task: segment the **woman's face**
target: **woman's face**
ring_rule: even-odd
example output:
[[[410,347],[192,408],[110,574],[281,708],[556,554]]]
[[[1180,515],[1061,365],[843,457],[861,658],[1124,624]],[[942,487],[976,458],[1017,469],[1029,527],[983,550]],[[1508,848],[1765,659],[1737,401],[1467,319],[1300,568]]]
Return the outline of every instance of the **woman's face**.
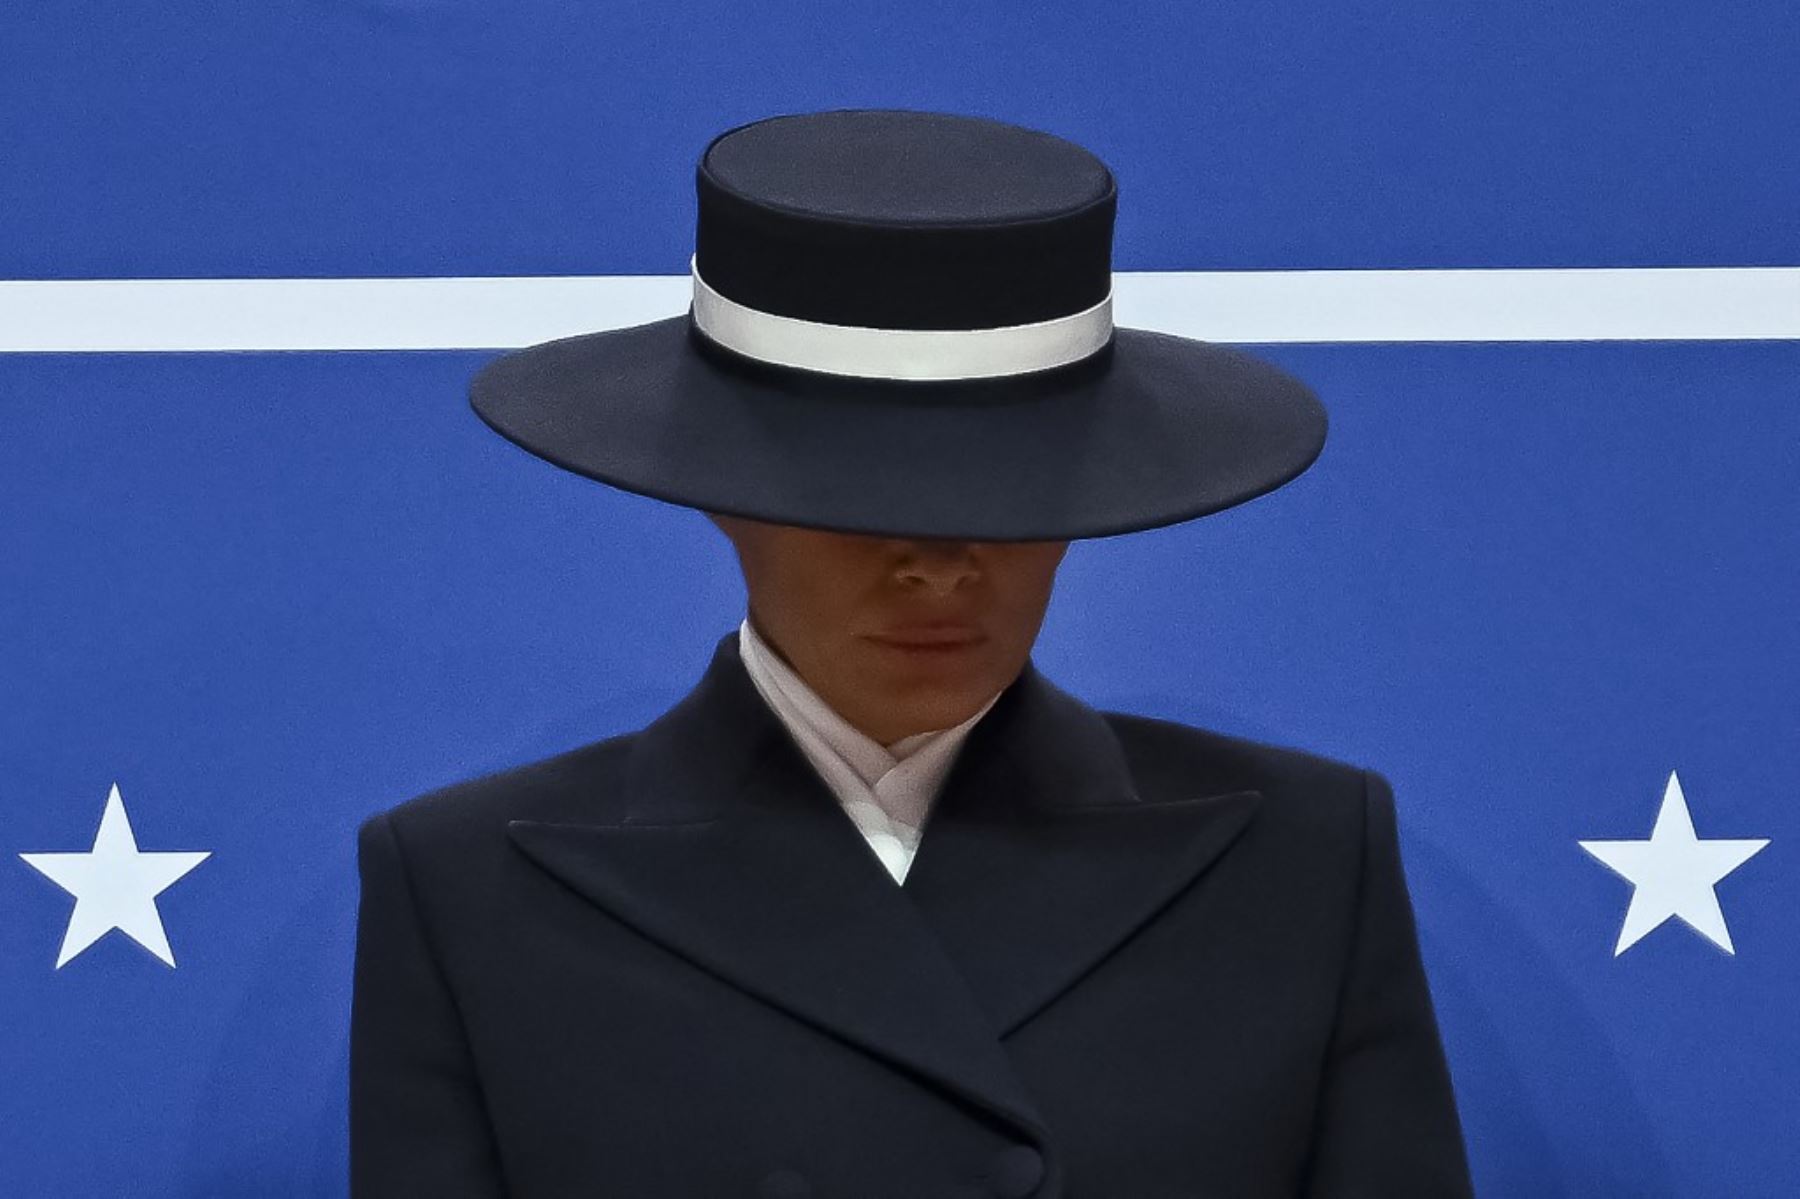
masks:
[[[989,542],[904,539],[821,531],[708,513],[735,546],[746,583],[750,619],[760,633],[815,692],[849,722],[885,746],[910,734],[954,726],[969,717],[1022,671],[1040,627],[1067,542]]]

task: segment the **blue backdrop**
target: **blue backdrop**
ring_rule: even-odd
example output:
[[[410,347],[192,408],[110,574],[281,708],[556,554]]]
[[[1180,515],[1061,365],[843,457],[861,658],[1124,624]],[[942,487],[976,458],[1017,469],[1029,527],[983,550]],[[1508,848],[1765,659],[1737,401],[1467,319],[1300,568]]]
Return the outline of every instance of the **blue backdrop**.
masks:
[[[1791,4],[1350,3],[765,5],[378,0],[8,6],[0,34],[0,278],[681,274],[691,245],[693,159],[711,133],[772,112],[875,104],[978,112],[1053,130],[1095,148],[1121,179],[1118,269],[1800,265],[1799,21]],[[1776,1197],[1800,1192],[1800,870],[1800,342],[1280,345],[1261,350],[1313,383],[1332,412],[1331,440],[1314,470],[1276,494],[1201,522],[1072,547],[1036,655],[1046,673],[1090,701],[1297,745],[1379,768],[1395,783],[1405,860],[1479,1190],[1484,1196]],[[642,725],[685,692],[744,603],[728,545],[700,516],[556,472],[490,433],[466,406],[465,381],[490,353],[4,355],[0,371],[0,1195],[342,1197],[355,824],[429,787]],[[1700,838],[1768,838],[1768,847],[1716,884],[1735,954],[1674,919],[1614,955],[1632,887],[1577,842],[1649,837],[1670,772],[1678,772]],[[116,782],[141,849],[211,853],[156,900],[176,968],[117,931],[56,967],[74,899],[18,855],[88,850]]]

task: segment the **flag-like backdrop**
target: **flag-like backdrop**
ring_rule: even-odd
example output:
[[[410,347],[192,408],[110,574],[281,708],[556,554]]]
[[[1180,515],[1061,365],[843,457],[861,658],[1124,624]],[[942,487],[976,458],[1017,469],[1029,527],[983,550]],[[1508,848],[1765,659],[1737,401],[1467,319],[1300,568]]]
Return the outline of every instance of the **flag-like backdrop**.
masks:
[[[681,275],[691,246],[693,161],[713,132],[774,112],[869,105],[970,111],[1052,130],[1095,149],[1121,181],[1116,267],[1129,272],[1800,266],[1800,20],[1790,4],[1268,3],[739,5],[710,0],[594,5],[555,0],[286,0],[250,5],[12,5],[0,23],[0,279],[45,281]],[[1394,782],[1406,866],[1479,1191],[1483,1196],[1774,1197],[1800,1193],[1800,273],[1772,273],[1743,321],[1783,335],[1723,340],[1312,340],[1301,330],[1261,349],[1315,385],[1333,418],[1320,462],[1288,489],[1201,522],[1072,547],[1035,658],[1048,675],[1098,706],[1160,715],[1353,759]],[[0,357],[0,1196],[342,1197],[356,823],[427,788],[643,725],[686,691],[744,603],[728,544],[699,516],[560,473],[491,434],[466,405],[465,382],[499,342],[448,337],[449,350],[214,352],[201,320],[185,347],[158,353],[62,353],[78,321],[181,319],[181,311],[107,310],[104,286],[0,292],[12,328],[64,311]],[[265,345],[306,344],[305,322],[332,317],[298,284],[257,316]],[[1548,274],[1515,307],[1567,300]],[[622,308],[560,314],[599,328]]]

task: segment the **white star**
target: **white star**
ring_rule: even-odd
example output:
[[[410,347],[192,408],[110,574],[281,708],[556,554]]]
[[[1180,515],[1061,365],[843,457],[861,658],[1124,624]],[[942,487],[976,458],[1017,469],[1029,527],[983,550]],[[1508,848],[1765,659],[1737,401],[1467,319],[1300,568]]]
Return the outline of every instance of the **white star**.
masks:
[[[1672,770],[1650,840],[1578,841],[1583,849],[1635,885],[1615,951],[1616,956],[1674,915],[1730,953],[1735,953],[1713,886],[1768,844],[1768,839],[1698,839],[1678,778]]]
[[[173,968],[175,963],[154,898],[210,856],[209,852],[139,852],[118,788],[113,783],[91,852],[21,853],[20,858],[77,898],[55,968],[60,968],[116,927]]]

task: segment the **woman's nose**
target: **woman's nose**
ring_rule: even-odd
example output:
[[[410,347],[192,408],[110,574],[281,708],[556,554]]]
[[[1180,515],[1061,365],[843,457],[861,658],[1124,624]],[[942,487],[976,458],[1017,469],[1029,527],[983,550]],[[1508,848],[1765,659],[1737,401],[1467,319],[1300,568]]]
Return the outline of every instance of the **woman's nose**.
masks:
[[[938,595],[948,595],[966,580],[971,580],[979,575],[979,569],[968,542],[917,542],[910,545],[905,559],[897,571],[897,577],[908,586],[922,584]]]

